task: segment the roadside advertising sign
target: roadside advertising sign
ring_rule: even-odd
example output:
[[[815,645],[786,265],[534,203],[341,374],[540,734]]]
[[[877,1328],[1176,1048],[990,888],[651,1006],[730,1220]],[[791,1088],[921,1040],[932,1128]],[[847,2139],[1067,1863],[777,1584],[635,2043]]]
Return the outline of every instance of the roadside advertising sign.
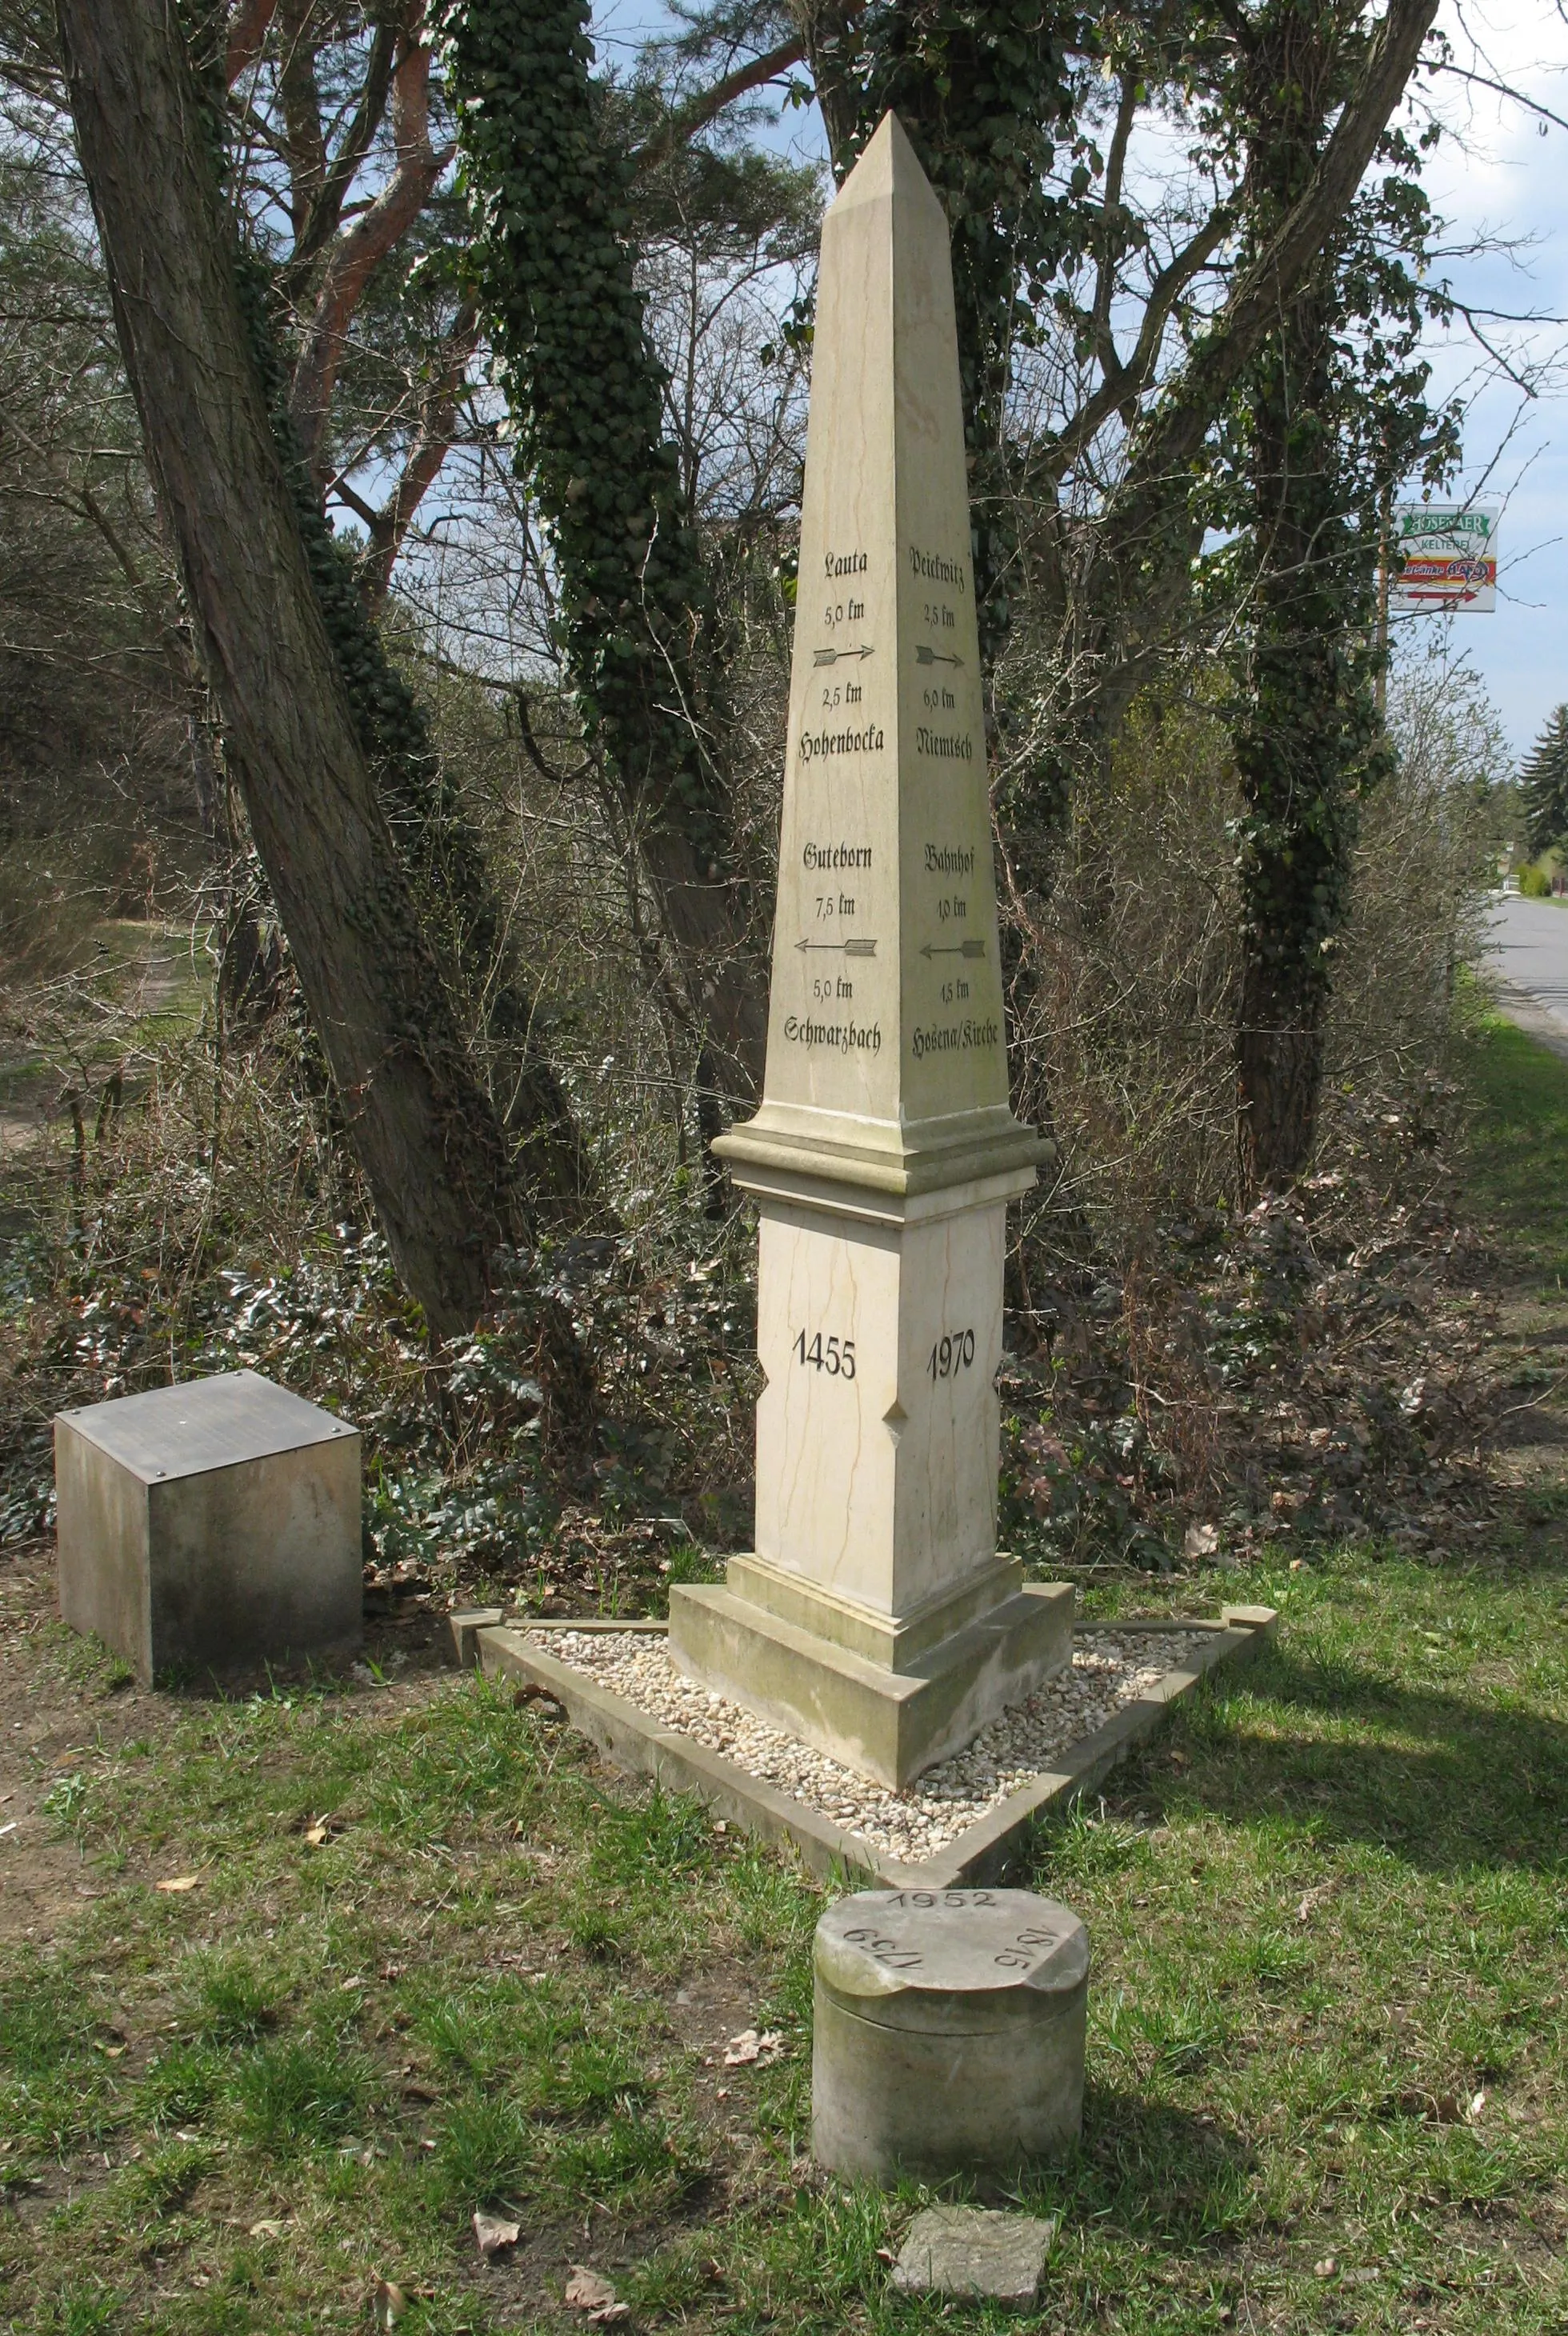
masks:
[[[1495,611],[1500,509],[1497,505],[1419,502],[1395,505],[1389,551],[1389,607],[1392,613],[1428,610],[1488,613]]]

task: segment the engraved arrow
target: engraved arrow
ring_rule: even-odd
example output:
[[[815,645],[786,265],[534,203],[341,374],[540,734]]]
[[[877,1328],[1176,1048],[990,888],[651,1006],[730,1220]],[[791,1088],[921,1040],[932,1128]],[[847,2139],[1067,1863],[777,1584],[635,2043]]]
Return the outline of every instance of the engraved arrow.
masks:
[[[876,939],[855,938],[835,942],[814,941],[805,939],[799,939],[795,945],[797,951],[803,952],[813,950],[841,951],[849,957],[866,958],[874,957],[877,946]]]
[[[937,955],[957,954],[967,959],[984,959],[985,944],[978,939],[966,939],[960,943],[952,945],[923,945],[920,953],[928,959]]]
[[[813,664],[819,667],[830,666],[841,659],[864,659],[875,652],[872,646],[841,648],[835,647],[817,648],[813,653]]]
[[[917,664],[922,666],[941,663],[961,667],[963,664],[962,657],[952,653],[941,653],[926,645],[918,644],[916,647]],[[819,661],[823,655],[819,652]]]

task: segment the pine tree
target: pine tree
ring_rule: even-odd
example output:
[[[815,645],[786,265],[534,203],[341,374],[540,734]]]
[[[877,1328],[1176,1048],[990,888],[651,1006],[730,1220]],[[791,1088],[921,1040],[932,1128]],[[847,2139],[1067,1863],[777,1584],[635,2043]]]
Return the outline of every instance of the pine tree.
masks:
[[[1538,859],[1549,847],[1568,836],[1568,705],[1559,705],[1540,735],[1519,776],[1519,798],[1530,853]]]

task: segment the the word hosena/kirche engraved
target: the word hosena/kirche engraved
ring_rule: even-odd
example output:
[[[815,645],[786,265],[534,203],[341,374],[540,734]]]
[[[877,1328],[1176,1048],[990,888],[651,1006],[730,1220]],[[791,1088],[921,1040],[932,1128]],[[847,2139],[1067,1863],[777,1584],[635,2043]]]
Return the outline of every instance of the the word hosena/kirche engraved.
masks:
[[[920,1061],[932,1055],[995,1047],[1000,1040],[999,1021],[991,1017],[983,1020],[967,1019],[958,1023],[923,1027],[916,1026],[911,1034],[911,1051],[915,1060]]]

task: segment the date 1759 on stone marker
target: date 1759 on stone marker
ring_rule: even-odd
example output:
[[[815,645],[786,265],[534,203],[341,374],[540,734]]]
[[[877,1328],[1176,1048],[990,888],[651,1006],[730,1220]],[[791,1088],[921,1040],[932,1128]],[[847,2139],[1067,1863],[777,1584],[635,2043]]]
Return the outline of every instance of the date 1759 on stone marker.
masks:
[[[794,1347],[798,1362],[803,1367],[814,1368],[830,1376],[852,1380],[856,1375],[854,1340],[835,1336],[825,1337],[819,1331],[809,1341],[803,1328],[796,1336]]]

